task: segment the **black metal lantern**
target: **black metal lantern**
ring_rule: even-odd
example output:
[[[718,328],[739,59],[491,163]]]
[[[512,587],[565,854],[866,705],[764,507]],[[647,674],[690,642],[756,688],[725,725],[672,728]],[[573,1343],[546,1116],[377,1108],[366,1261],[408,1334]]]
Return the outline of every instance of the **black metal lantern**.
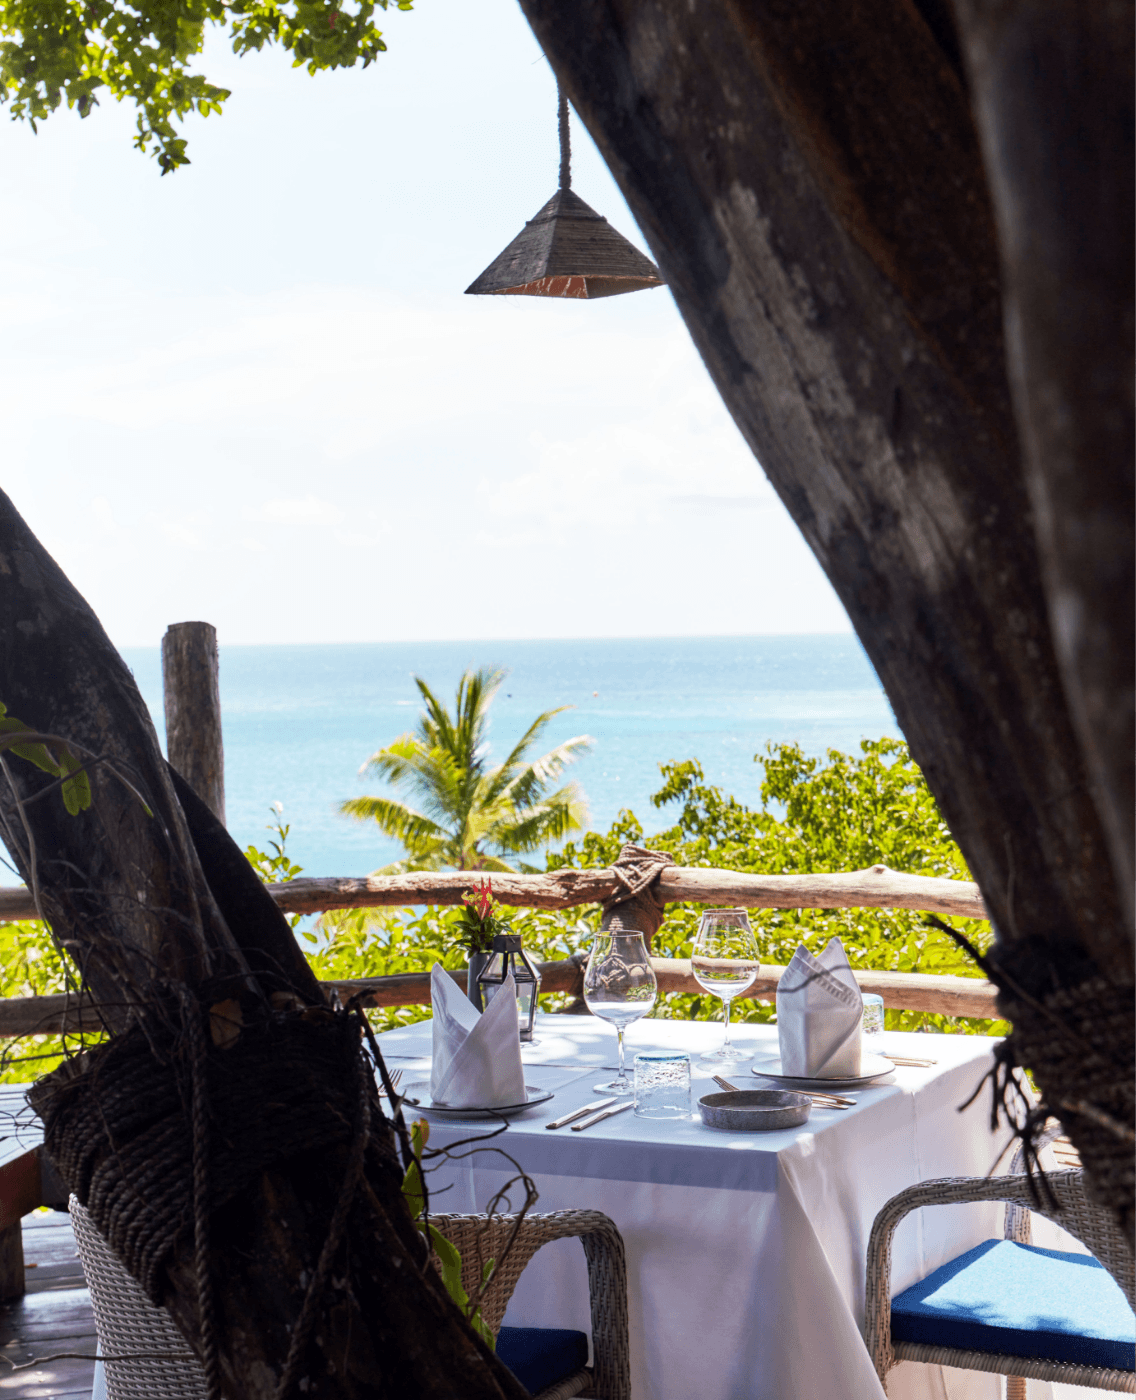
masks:
[[[483,1007],[488,1007],[489,1002],[511,973],[514,978],[518,1011],[520,1042],[532,1042],[540,983],[540,975],[522,947],[522,937],[518,934],[495,934],[489,961],[477,978],[477,984]]]
[[[522,295],[584,299],[593,299],[665,285],[657,267],[571,190],[568,100],[558,88],[561,160],[559,189],[512,242],[466,290],[467,294]]]

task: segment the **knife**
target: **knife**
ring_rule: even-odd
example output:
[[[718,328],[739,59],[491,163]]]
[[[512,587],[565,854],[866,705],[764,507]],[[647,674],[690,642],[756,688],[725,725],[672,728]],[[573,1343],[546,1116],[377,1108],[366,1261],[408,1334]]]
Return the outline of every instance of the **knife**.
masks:
[[[614,1097],[589,1103],[545,1125],[547,1129],[557,1129],[581,1117],[591,1114],[615,1104],[618,1100]]]
[[[635,1103],[630,1099],[615,1106],[606,1109],[571,1125],[571,1131],[578,1132],[633,1107]]]

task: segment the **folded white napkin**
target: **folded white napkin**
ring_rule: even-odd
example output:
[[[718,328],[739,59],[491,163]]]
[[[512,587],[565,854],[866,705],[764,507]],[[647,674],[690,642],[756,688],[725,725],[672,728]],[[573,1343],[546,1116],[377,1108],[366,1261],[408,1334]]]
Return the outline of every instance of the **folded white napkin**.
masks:
[[[527,1101],[520,1054],[519,1027],[514,979],[510,974],[481,1014],[438,963],[431,972],[431,993],[433,1010],[431,1096],[436,1102],[455,1107],[500,1107]]]
[[[840,939],[834,937],[816,958],[801,944],[778,982],[776,1003],[782,1074],[794,1077],[859,1077],[861,1070],[862,995],[853,975]]]

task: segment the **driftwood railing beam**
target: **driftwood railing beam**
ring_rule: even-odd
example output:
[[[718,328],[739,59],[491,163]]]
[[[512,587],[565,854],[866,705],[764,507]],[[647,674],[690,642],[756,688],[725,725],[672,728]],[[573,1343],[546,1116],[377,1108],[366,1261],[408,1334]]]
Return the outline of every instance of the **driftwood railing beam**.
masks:
[[[219,659],[216,629],[209,623],[196,621],[172,624],[163,636],[161,648],[168,761],[224,825],[225,814],[223,745],[219,680]]]
[[[877,907],[919,910],[967,918],[988,917],[976,883],[902,874],[880,866],[852,873],[788,875],[749,874],[710,868],[674,867],[663,870],[656,888],[666,902],[726,903],[753,908],[836,908]],[[280,908],[289,913],[312,913],[327,909],[418,904],[455,905],[476,878],[469,873],[455,872],[352,879],[302,879],[269,887]],[[606,902],[620,889],[611,869],[557,871],[528,875],[493,874],[494,893],[505,905],[551,909]],[[0,917],[6,916],[0,901]]]
[[[987,981],[965,977],[857,970],[854,974],[862,991],[882,995],[886,1007],[986,1019],[999,1016],[995,1006],[996,989]],[[0,999],[0,1038],[39,1033],[100,1029],[99,1017],[89,1003],[80,1008],[72,997],[63,994],[40,997]],[[323,987],[337,990],[344,1000],[361,994],[363,1005],[380,1008],[430,1004],[430,973],[415,972],[385,977],[324,982]],[[543,993],[581,996],[583,988],[583,960],[580,956],[539,964]],[[695,981],[689,960],[652,958],[661,993],[697,994],[703,991]],[[764,963],[747,1000],[774,1000],[783,966]],[[466,970],[452,970],[449,974],[464,991],[466,983]]]
[[[903,874],[880,865],[852,873],[779,875],[749,874],[710,868],[671,867],[663,871],[656,888],[666,902],[724,903],[753,908],[899,908],[981,920],[988,916],[976,883]],[[309,914],[331,909],[415,905],[457,905],[476,877],[466,872],[351,878],[304,878],[267,887],[281,910],[287,913]],[[566,870],[527,875],[493,874],[494,892],[505,906],[557,909],[608,901],[620,888],[612,869]],[[26,889],[0,889],[0,921],[36,918],[35,910]]]

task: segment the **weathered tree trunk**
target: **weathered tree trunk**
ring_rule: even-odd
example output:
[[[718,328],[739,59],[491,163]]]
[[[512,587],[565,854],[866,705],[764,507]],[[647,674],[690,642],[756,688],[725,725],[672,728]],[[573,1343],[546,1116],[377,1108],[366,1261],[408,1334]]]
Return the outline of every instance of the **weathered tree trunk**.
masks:
[[[0,809],[5,839],[25,879],[36,876],[42,906],[56,936],[74,955],[118,1036],[86,1057],[82,1073],[62,1071],[39,1089],[53,1159],[104,1228],[123,1230],[117,1249],[169,1308],[205,1359],[198,1285],[211,1283],[220,1375],[228,1400],[275,1398],[285,1359],[354,1157],[367,1142],[341,1246],[331,1264],[293,1380],[310,1397],[521,1397],[525,1392],[473,1334],[445,1293],[405,1209],[393,1134],[359,1058],[358,1027],[328,1009],[284,918],[216,818],[162,759],[148,713],[128,673],[95,618],[4,496],[0,496],[0,700],[24,723],[95,751],[92,808],[70,817],[48,775],[12,753],[5,759],[12,786],[0,781]],[[194,1243],[194,1204],[207,1204],[210,1269],[203,1275]],[[150,809],[118,780],[127,776]]]
[[[1106,834],[1122,775],[1084,751],[1065,685],[1080,664],[1082,710],[1130,703],[1131,645],[1106,606],[1114,560],[1084,558],[1112,548],[1110,528],[1089,537],[1122,495],[1113,480],[1131,470],[1131,443],[1111,428],[1091,438],[1096,462],[1064,456],[1047,479],[1075,491],[1079,517],[1050,531],[1044,578],[1006,373],[997,232],[951,15],[937,0],[734,0],[520,0],[545,52],[620,184],[725,402],[836,588],[884,684],[898,719],[970,865],[998,931],[997,962],[1019,991],[1003,998],[1016,1038],[1102,1189],[1132,1228],[1132,947]],[[1081,333],[1093,343],[1096,393],[1114,409],[1123,317],[1112,317],[1091,337],[1092,298],[1079,307]],[[1112,111],[1127,47],[1107,52],[1102,25],[1084,32],[1094,44],[1073,101],[1091,103],[1096,77]],[[1030,155],[1035,165],[1081,121],[1079,104],[1056,134],[1035,109],[1041,95],[1019,81],[1007,102],[1020,125],[1037,124]],[[1069,265],[1082,260],[1076,200],[1058,208],[1053,180],[1038,198]],[[1017,304],[1033,303],[1053,347],[1062,332],[1042,276],[1015,283]],[[1079,401],[1085,384],[1067,372],[1057,398],[1036,380],[1052,420],[1039,439],[1055,444],[1064,405]],[[1068,629],[1064,675],[1055,651],[1050,613]],[[1069,439],[1088,457],[1090,405]],[[1120,1123],[1120,1133],[1069,1106],[1080,1102]],[[1096,121],[1082,128],[1089,158],[1098,158]],[[1022,17],[1028,39],[1029,6],[1007,4],[997,14]],[[1054,34],[1073,6],[1046,6]],[[1011,137],[995,113],[987,144]],[[1045,585],[1060,575],[1066,592],[1050,601]],[[1035,405],[1020,400],[1029,434]],[[1015,169],[1015,147],[1005,146],[1004,167]],[[1105,258],[1098,284],[1114,276]]]
[[[1098,811],[1108,834],[1119,889],[1132,919],[1136,814],[1133,689],[1133,263],[1133,16],[1131,4],[1111,0],[1023,0],[997,5],[957,0],[970,84],[999,234],[1009,371],[1058,661]]]
[[[221,822],[225,824],[224,766],[217,637],[215,628],[206,622],[188,622],[171,625],[163,637],[161,649],[168,761]]]

